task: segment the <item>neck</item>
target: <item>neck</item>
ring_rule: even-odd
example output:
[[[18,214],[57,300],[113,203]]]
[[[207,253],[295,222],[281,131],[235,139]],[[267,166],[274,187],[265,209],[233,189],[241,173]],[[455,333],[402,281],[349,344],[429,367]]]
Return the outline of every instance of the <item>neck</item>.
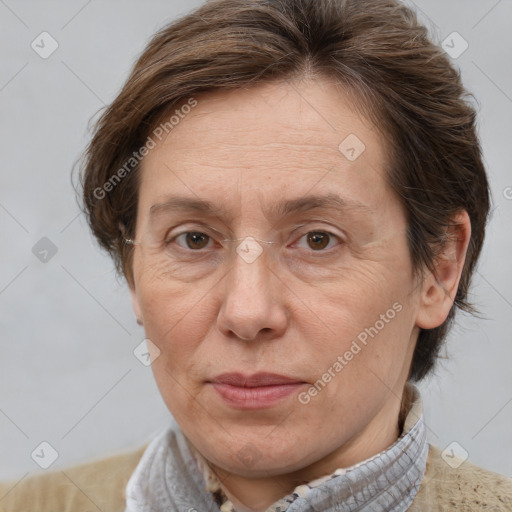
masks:
[[[396,394],[391,393],[383,407],[366,428],[327,456],[306,467],[286,474],[276,475],[270,475],[264,478],[249,478],[227,472],[216,466],[212,466],[222,484],[222,489],[237,511],[244,512],[263,512],[271,505],[281,498],[292,492],[297,486],[329,474],[340,468],[347,468],[379,453],[387,448],[397,440],[401,432],[399,424],[399,417],[402,394],[397,398]]]

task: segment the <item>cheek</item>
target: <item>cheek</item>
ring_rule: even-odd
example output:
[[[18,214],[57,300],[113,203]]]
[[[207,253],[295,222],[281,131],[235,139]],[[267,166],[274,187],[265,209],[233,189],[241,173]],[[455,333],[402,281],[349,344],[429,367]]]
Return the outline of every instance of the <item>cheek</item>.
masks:
[[[201,297],[204,293],[205,286],[200,286],[196,283],[191,283],[171,278],[174,274],[173,270],[169,268],[169,262],[163,257],[152,257],[142,252],[137,255],[134,265],[136,269],[136,287],[138,300],[143,314],[145,330],[148,335],[148,329],[158,339],[165,338],[176,330],[189,313],[193,315],[195,306],[201,302]],[[154,263],[148,263],[151,259]]]
[[[336,363],[338,356],[342,356],[343,373],[347,379],[340,379],[337,384],[370,381],[379,385],[379,379],[388,382],[393,381],[401,370],[406,357],[414,322],[414,302],[411,295],[412,285],[408,269],[403,273],[396,272],[393,265],[376,264],[369,262],[353,267],[340,279],[318,288],[304,288],[301,295],[310,312],[306,315],[299,316],[299,329],[305,336],[308,345],[303,348],[310,354],[313,370],[320,378]],[[314,316],[317,326],[320,318],[323,336],[315,336],[313,332],[308,333],[309,325]]]
[[[177,297],[168,293],[159,293],[153,288],[143,303],[142,308],[146,335],[156,344],[165,355],[171,355],[176,359],[181,359],[192,353],[195,347],[205,335],[209,327],[205,311],[205,305],[200,301],[200,297],[190,293],[186,295],[181,294]]]
[[[192,370],[196,361],[197,351],[211,326],[213,320],[211,306],[204,288],[184,283],[170,283],[163,279],[155,279],[148,273],[138,283],[137,293],[144,321],[145,335],[160,349],[160,356],[152,365],[157,382],[167,380],[165,387],[162,392],[169,393],[169,387],[174,388],[182,384],[190,385],[183,380],[192,381],[190,376],[194,374]]]
[[[344,269],[337,278],[316,287],[305,286],[298,293],[309,310],[321,318],[331,334],[335,336],[341,332],[354,336],[363,329],[374,323],[378,318],[379,314],[383,313],[403,296],[406,283],[400,280],[381,265],[363,264]]]
[[[196,399],[201,391],[203,375],[198,367],[202,358],[198,356],[204,339],[211,324],[205,309],[205,303],[200,300],[203,294],[180,290],[169,291],[169,287],[153,285],[141,288],[142,306],[146,336],[159,348],[160,354],[152,363],[152,370],[161,395],[168,408],[179,423],[183,424],[201,416],[200,404]]]

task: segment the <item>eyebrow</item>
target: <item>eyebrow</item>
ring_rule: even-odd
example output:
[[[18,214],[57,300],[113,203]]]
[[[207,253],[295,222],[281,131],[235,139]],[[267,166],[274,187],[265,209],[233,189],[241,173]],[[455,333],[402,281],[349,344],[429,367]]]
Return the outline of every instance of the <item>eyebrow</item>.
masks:
[[[322,209],[332,209],[344,212],[354,210],[366,214],[376,213],[374,209],[358,201],[342,197],[334,193],[330,193],[325,195],[310,195],[281,201],[276,204],[271,206],[265,213],[271,217],[281,217],[290,215],[294,213],[302,213]],[[208,201],[202,199],[180,196],[171,196],[166,198],[164,202],[153,204],[148,212],[151,218],[164,213],[177,212],[182,212],[201,213],[221,217],[227,215],[227,211],[223,208],[219,207]]]
[[[283,216],[295,213],[300,213],[318,209],[332,209],[346,212],[350,210],[360,211],[363,213],[374,213],[374,210],[368,206],[358,201],[342,197],[334,193],[330,193],[325,195],[311,195],[282,201],[270,209],[274,215]]]

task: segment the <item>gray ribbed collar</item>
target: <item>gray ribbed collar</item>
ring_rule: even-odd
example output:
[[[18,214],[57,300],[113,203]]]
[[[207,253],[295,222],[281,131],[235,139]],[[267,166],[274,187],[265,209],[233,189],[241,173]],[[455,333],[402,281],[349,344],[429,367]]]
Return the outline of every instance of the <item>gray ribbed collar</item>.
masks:
[[[408,382],[404,393],[411,405],[404,422],[403,432],[396,442],[382,452],[349,468],[339,469],[333,473],[299,488],[279,502],[292,501],[286,508],[269,508],[283,512],[354,512],[359,511],[386,512],[406,512],[417,493],[426,468],[429,447],[426,438],[426,431],[423,420],[421,397],[417,388]],[[183,433],[175,425],[162,433],[149,444],[127,486],[127,512],[167,512],[176,511],[219,512],[219,508],[213,499],[213,494],[205,490],[205,482]]]

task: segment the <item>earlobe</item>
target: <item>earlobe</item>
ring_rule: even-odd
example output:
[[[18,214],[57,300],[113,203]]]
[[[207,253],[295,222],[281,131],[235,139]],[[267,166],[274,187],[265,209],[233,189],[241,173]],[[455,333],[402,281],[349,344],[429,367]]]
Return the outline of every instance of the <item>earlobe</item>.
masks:
[[[469,217],[466,211],[462,211],[452,218],[451,226],[447,228],[446,239],[440,252],[434,264],[434,272],[427,271],[422,284],[419,309],[416,321],[417,326],[424,329],[432,329],[439,326],[446,320],[455,299],[462,272],[471,235],[471,225]]]
[[[134,311],[138,325],[143,325],[143,322],[141,310],[137,295],[135,291],[134,287],[130,286],[130,295],[131,295],[133,311]]]

